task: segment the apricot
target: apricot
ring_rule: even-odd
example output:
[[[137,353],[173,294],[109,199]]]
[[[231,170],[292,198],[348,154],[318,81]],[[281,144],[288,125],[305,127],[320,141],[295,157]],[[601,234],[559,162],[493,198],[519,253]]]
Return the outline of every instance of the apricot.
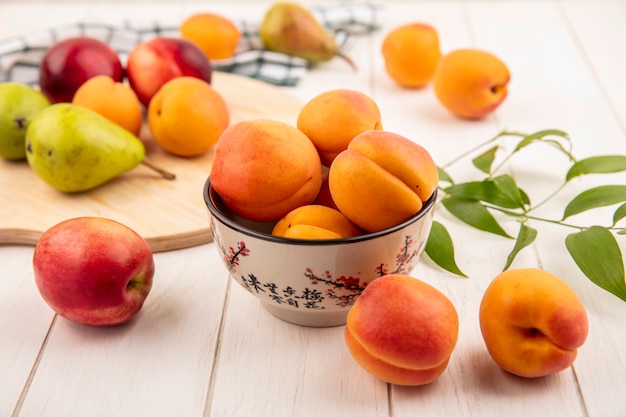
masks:
[[[235,123],[225,130],[217,143],[210,175],[211,184],[226,206],[234,213],[246,219],[254,221],[277,221],[297,207],[310,204],[316,197],[320,189],[322,178],[322,168],[319,156],[315,148],[306,135],[290,124],[268,119],[253,119]]]
[[[229,19],[223,16],[213,13],[204,12],[191,15],[183,21],[180,27],[180,31],[181,37],[195,43],[204,53],[210,59],[224,59],[232,57],[235,54],[241,34],[237,26]]]
[[[504,62],[496,56],[489,52],[477,49],[457,49],[445,55],[441,58],[434,75],[433,80],[435,95],[441,104],[454,114],[460,117],[470,119],[480,119],[497,109],[507,96],[508,92],[507,86],[510,80],[510,71]]]
[[[272,231],[272,235],[287,237],[305,239],[328,239],[357,236],[361,234],[360,230],[339,211],[326,206],[311,204],[312,205],[301,206],[291,211],[287,215],[277,222]]]
[[[327,175],[326,178],[323,178],[319,193],[314,201],[314,204],[321,205],[335,209],[338,209],[332,198],[330,191]]]
[[[328,167],[336,155],[346,149],[351,140],[357,135],[368,130],[382,130],[382,124],[380,111],[375,101],[367,95],[359,91],[347,89],[336,89],[323,92],[305,103],[297,118],[297,128],[307,135],[319,152],[323,164]]]
[[[433,26],[422,23],[411,23],[397,27],[389,32],[384,38],[381,48],[387,74],[398,84],[404,87],[413,88],[423,87],[431,81],[438,63],[442,55],[439,44],[439,39],[437,31]]]
[[[420,385],[427,384],[437,379],[445,370],[457,342],[459,327],[458,314],[453,304],[444,294],[434,287],[416,278],[401,274],[391,274],[380,277],[371,282],[361,294],[348,314],[344,334],[346,344],[351,355],[365,370],[386,382],[399,385]]]
[[[197,156],[206,152],[215,144],[230,122],[229,110],[223,97],[206,81],[191,76],[181,76],[173,79],[165,83],[151,99],[148,109],[148,123],[153,139],[166,151],[177,156],[188,157]]]
[[[338,209],[349,219],[360,228],[370,232],[376,232],[399,224],[418,212],[422,207],[424,202],[432,195],[438,184],[438,174],[436,165],[426,149],[403,136],[383,130],[372,130],[358,135],[351,141],[347,149],[339,154],[330,166],[328,179],[331,196]]]
[[[577,356],[577,349],[582,346],[588,336],[588,320],[585,307],[574,290],[562,279],[544,270],[533,268],[521,268],[506,271],[497,276],[490,284],[484,293],[480,306],[479,319],[482,335],[490,356],[502,369],[522,377],[539,377],[562,371],[572,365]]]
[[[89,79],[78,88],[72,99],[72,103],[78,105],[88,108],[105,117],[137,136],[140,132],[143,121],[143,115],[142,106],[136,94],[129,85],[116,81],[108,75],[99,75]]]

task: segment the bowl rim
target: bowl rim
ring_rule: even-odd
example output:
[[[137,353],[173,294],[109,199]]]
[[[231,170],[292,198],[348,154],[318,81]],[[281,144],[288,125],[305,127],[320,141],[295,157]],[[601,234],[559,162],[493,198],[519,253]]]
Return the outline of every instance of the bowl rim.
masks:
[[[203,195],[204,201],[211,215],[228,227],[246,235],[270,242],[293,245],[314,246],[323,246],[347,244],[371,240],[380,237],[391,234],[406,227],[411,224],[416,222],[433,210],[436,201],[438,190],[436,187],[432,194],[424,203],[422,208],[415,214],[401,223],[386,229],[377,232],[367,233],[358,236],[342,238],[326,239],[311,239],[289,238],[273,235],[248,228],[238,223],[224,214],[220,208],[223,204],[220,200],[220,196],[211,185],[210,180],[208,176],[203,188]]]

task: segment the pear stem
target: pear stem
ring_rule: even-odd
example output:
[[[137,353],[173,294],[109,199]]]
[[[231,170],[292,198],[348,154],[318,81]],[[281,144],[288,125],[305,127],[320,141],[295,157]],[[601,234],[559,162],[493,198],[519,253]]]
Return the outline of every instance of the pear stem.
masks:
[[[153,170],[157,172],[165,179],[170,180],[174,180],[176,177],[176,175],[157,166],[148,160],[144,158],[141,163]]]
[[[350,65],[354,72],[358,72],[358,69],[356,65],[351,58],[344,54],[340,51],[338,51],[335,55],[342,59]]]

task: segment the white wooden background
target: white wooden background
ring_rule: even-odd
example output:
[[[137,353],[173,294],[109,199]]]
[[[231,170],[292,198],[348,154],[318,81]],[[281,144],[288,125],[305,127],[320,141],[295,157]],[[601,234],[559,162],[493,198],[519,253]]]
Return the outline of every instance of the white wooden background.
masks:
[[[487,284],[501,269],[513,243],[466,228],[440,211],[439,220],[446,223],[455,239],[459,265],[471,276],[466,280],[443,272],[425,258],[413,274],[442,290],[456,305],[461,321],[459,341],[447,370],[434,384],[416,388],[390,386],[365,373],[350,357],[343,343],[343,327],[321,329],[298,327],[272,318],[251,296],[229,281],[213,244],[156,254],[155,286],[139,316],[128,325],[107,329],[88,328],[56,317],[41,299],[34,285],[31,266],[32,247],[4,245],[0,249],[0,417],[145,416],[342,416],[563,416],[626,417],[626,304],[590,283],[576,267],[565,249],[564,238],[570,230],[533,222],[539,233],[538,241],[520,255],[513,266],[543,267],[567,280],[581,296],[590,316],[590,334],[573,368],[542,379],[521,379],[503,372],[490,360],[480,336],[477,305]],[[329,88],[355,88],[371,95],[381,107],[385,129],[408,136],[428,148],[439,165],[506,128],[526,132],[555,127],[569,132],[577,157],[626,152],[626,0],[433,1],[381,2],[380,31],[354,42],[349,53],[361,70],[355,74],[339,59],[311,71],[297,87],[284,89],[304,101]],[[391,28],[410,21],[428,22],[439,30],[443,52],[459,47],[480,47],[499,55],[511,68],[510,96],[496,113],[477,123],[456,119],[437,104],[431,88],[410,92],[396,87],[385,74],[379,50],[383,35]],[[233,17],[259,18],[270,2],[130,1],[0,2],[0,38],[87,18],[181,19],[194,11],[211,10]],[[512,170],[530,194],[546,192],[564,176],[564,158],[546,147],[542,154],[534,147],[515,161]],[[566,202],[583,189],[599,183],[625,183],[624,175],[575,180],[555,203],[543,209],[545,216],[559,217]],[[607,211],[575,217],[577,222],[609,221]],[[453,169],[454,175],[473,175],[471,169]],[[507,226],[513,232],[518,225],[511,221]]]

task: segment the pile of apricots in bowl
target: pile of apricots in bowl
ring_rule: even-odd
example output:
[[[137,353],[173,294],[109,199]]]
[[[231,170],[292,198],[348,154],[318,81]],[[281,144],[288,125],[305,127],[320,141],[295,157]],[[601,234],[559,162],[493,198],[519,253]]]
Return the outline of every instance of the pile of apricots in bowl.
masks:
[[[231,276],[254,295],[276,316],[292,323],[315,326],[343,325],[354,302],[371,281],[388,273],[409,273],[416,265],[424,249],[432,222],[438,182],[437,167],[427,150],[408,138],[382,129],[380,109],[372,98],[357,90],[337,89],[323,92],[303,105],[295,125],[268,119],[245,120],[229,126],[220,137],[216,145],[211,169],[204,191],[204,198],[211,217],[214,241]]]

